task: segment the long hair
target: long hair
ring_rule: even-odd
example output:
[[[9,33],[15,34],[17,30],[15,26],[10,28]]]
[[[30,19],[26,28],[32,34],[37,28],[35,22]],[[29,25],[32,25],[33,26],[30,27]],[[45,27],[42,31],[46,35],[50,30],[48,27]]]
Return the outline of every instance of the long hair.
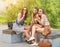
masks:
[[[32,15],[33,19],[38,12],[38,8],[36,7],[33,8],[37,10],[37,12],[35,14],[33,11]]]
[[[26,8],[26,11],[24,19],[28,18],[27,17],[28,11],[27,7],[24,7],[23,7],[21,11],[21,15],[23,16],[23,12],[24,8]]]
[[[48,17],[44,10],[44,9],[39,8],[41,9],[43,14],[46,15],[46,16],[48,20],[49,21]]]

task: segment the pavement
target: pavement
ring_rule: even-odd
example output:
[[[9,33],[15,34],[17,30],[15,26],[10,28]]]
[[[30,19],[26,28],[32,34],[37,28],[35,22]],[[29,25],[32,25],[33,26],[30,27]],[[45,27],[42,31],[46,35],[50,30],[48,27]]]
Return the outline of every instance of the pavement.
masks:
[[[0,24],[0,47],[39,47],[37,46],[33,46],[29,44],[25,43],[27,42],[22,42],[13,44],[9,43],[6,43],[1,40],[3,40],[2,35],[2,30],[9,28],[6,26],[8,25],[4,25]],[[59,30],[60,32],[60,29],[54,29],[54,31],[51,33],[55,34],[60,34]],[[57,31],[58,31],[58,32],[57,33]],[[54,33],[54,32],[55,32],[56,33]],[[52,29],[52,30],[53,30],[53,29]]]
[[[7,43],[3,42],[2,34],[2,30],[7,29],[7,25],[4,25],[0,24],[0,47],[39,47],[37,46],[33,46],[29,44],[25,43],[27,42],[15,43],[16,44]]]

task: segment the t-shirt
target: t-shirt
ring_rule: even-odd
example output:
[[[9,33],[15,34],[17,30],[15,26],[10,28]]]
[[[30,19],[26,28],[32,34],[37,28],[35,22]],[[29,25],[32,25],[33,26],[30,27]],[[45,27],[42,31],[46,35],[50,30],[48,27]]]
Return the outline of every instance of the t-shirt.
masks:
[[[50,25],[50,24],[46,15],[41,15],[44,16],[44,25]]]

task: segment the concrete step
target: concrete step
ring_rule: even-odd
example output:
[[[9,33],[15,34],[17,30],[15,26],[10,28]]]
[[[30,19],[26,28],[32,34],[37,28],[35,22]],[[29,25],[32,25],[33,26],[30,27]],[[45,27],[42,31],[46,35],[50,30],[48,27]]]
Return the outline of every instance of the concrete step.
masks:
[[[20,43],[12,44],[8,43],[0,42],[0,47],[39,47],[37,46],[33,46],[24,42]]]
[[[7,26],[0,25],[0,47],[39,47],[37,46],[32,46],[24,42],[18,43],[13,44],[4,42],[1,40],[3,40],[2,35],[2,30],[7,29]],[[51,42],[53,46],[51,47],[60,47],[60,35],[58,38],[50,39]],[[50,35],[60,34],[60,28],[59,30],[57,29],[52,29],[51,32],[52,30],[52,34]]]

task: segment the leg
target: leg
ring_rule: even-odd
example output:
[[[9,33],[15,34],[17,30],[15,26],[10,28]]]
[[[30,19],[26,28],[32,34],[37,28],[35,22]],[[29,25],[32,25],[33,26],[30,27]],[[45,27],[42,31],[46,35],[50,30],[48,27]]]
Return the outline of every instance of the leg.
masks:
[[[25,25],[24,30],[30,30],[30,26],[29,25]]]
[[[32,27],[32,33],[31,37],[34,37],[35,36],[36,28],[35,30],[36,26],[34,24]]]
[[[27,41],[30,37],[30,31],[26,30],[24,30],[24,33],[26,36]]]
[[[32,35],[30,39],[31,40],[35,39],[36,43],[37,41],[37,37],[36,32],[40,32],[41,34],[41,30],[40,25],[36,25],[36,24],[32,26]]]
[[[31,45],[38,45],[37,40],[36,28],[38,26],[34,25],[32,27],[32,34],[29,40],[34,44]]]
[[[37,43],[37,37],[36,33],[38,28],[40,28],[40,26],[36,25],[35,23],[32,27],[32,32],[31,36],[29,40],[31,41],[33,42],[31,43],[34,43],[35,46]],[[27,35],[27,34],[26,33],[26,35]],[[33,40],[34,41],[32,41],[32,40]]]
[[[25,25],[24,27],[24,31],[23,31],[26,37],[24,37],[28,40],[30,37],[30,26],[29,25]]]
[[[40,32],[41,34],[41,28],[37,25],[33,25],[32,30],[32,36],[30,37],[32,37],[36,36],[36,32]]]

